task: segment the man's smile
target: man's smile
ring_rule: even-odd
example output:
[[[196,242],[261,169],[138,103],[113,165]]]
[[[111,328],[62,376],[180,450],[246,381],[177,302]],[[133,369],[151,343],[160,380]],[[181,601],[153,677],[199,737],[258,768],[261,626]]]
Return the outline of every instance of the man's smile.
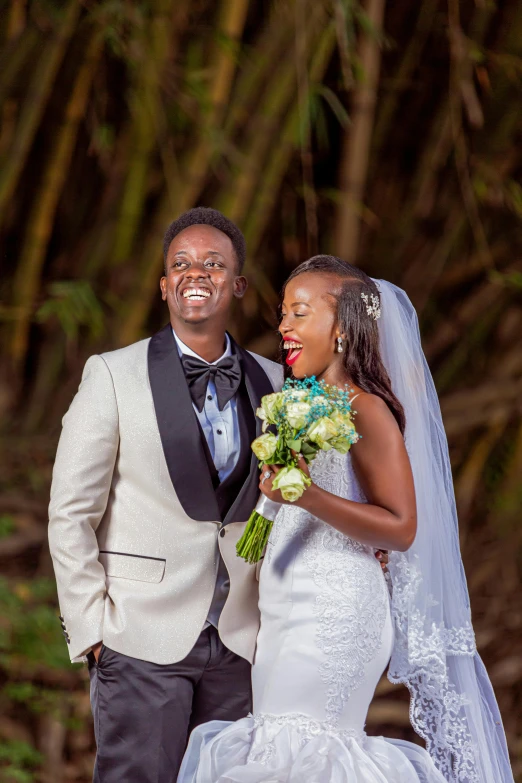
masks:
[[[200,283],[185,283],[187,282],[181,284],[178,290],[178,297],[181,303],[200,307],[211,298],[213,293],[208,285]]]
[[[209,298],[212,295],[208,289],[197,287],[192,288],[185,288],[182,293],[183,299],[189,299],[192,301],[202,301]]]

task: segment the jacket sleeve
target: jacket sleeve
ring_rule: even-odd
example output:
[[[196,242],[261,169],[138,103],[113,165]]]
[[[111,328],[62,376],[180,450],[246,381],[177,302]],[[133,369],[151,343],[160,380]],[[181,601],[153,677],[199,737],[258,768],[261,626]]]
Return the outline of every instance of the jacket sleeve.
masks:
[[[54,464],[49,511],[49,544],[56,577],[62,627],[72,662],[81,661],[88,650],[103,638],[104,603],[106,592],[104,568],[98,560],[99,550],[95,532],[104,514],[108,500],[119,441],[118,410],[111,374],[103,358],[96,355],[87,360],[79,389],[63,419],[63,427]]]

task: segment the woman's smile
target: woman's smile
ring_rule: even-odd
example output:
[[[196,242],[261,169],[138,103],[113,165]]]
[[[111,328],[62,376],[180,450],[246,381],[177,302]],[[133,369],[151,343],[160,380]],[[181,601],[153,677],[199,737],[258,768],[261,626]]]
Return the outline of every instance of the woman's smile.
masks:
[[[286,335],[284,339],[284,343],[283,348],[287,353],[285,359],[286,364],[289,366],[293,366],[301,354],[303,350],[303,344],[298,339],[293,336]]]

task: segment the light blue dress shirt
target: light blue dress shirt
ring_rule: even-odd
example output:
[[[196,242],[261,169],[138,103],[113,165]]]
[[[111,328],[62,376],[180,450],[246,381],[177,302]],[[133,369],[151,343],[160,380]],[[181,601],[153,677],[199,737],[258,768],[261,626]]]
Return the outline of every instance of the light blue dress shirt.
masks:
[[[232,472],[236,465],[239,458],[240,444],[240,437],[237,410],[237,402],[235,396],[226,404],[222,411],[219,410],[217,396],[214,382],[210,380],[207,387],[204,407],[200,412],[193,403],[193,406],[202,428],[214,463],[221,481],[225,480]],[[216,364],[223,359],[232,355],[230,339],[227,333],[226,338],[227,342],[225,353],[215,362],[209,363],[184,344],[173,331],[177,344],[179,355],[185,354],[196,358],[208,364]]]
[[[215,383],[211,379],[208,384],[204,406],[201,413],[193,403],[193,407],[203,430],[212,457],[221,482],[232,473],[238,461],[240,449],[240,436],[237,409],[237,402],[235,396],[219,411]],[[220,555],[214,594],[206,622],[203,628],[207,628],[211,623],[217,629],[221,612],[228,596],[230,584],[227,570]],[[181,341],[173,330],[173,334],[176,341],[180,358],[183,354],[192,356],[208,364],[208,362],[193,351]],[[217,361],[232,355],[230,339],[226,334],[226,348],[224,353]]]

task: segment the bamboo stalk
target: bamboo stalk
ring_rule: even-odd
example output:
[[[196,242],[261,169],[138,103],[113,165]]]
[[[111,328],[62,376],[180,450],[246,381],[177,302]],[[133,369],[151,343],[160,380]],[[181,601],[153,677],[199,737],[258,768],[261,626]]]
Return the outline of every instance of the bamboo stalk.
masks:
[[[218,28],[222,36],[226,39],[228,50],[223,57],[223,45],[218,42],[215,46],[213,70],[215,74],[210,93],[211,109],[210,126],[215,126],[220,124],[227,105],[236,68],[238,50],[246,20],[250,0],[230,0],[221,4],[219,24]]]
[[[372,131],[374,119],[381,55],[379,43],[374,37],[364,33],[361,37],[359,52],[364,81],[358,85],[354,92],[351,116],[352,120],[351,126],[346,132],[340,174],[340,188],[341,194],[337,213],[336,246],[336,254],[352,264],[355,260],[358,246],[360,227],[360,210],[357,206],[363,202],[366,185]],[[374,30],[381,32],[383,23],[385,0],[366,0],[365,12]]]
[[[497,507],[490,515],[488,521],[492,528],[498,530],[500,525],[503,535],[507,535],[519,527],[520,511],[520,505],[522,498],[520,479],[522,472],[522,425],[519,424],[515,439],[514,448],[505,470],[500,491],[498,496]]]
[[[27,14],[27,0],[11,0],[11,5],[7,29],[7,36],[8,40],[16,38],[21,34],[25,27]]]
[[[261,240],[274,209],[276,198],[291,159],[299,145],[299,132],[300,118],[298,105],[294,105],[288,114],[277,145],[270,156],[254,202],[246,220],[244,232],[248,250],[245,272],[272,313],[277,306],[278,296],[264,268],[254,261]],[[322,80],[335,46],[336,34],[334,25],[330,24],[324,31],[314,49],[314,57],[310,67],[309,84],[311,89]]]
[[[48,162],[44,176],[41,190],[35,203],[27,228],[25,240],[16,272],[14,283],[14,306],[20,308],[19,316],[15,322],[11,346],[11,356],[16,366],[24,361],[27,349],[29,329],[35,300],[40,286],[40,276],[53,226],[55,213],[67,174],[77,136],[78,129],[84,114],[97,63],[102,51],[102,38],[97,32],[90,41],[67,106],[55,148]]]
[[[135,340],[140,333],[151,306],[152,299],[157,288],[161,267],[161,257],[158,251],[158,238],[164,230],[173,213],[181,212],[193,206],[197,199],[204,181],[212,153],[212,149],[206,137],[200,136],[190,156],[188,168],[181,176],[185,186],[179,190],[179,201],[174,206],[170,201],[168,192],[163,196],[156,212],[154,227],[146,241],[143,254],[145,261],[139,287],[133,293],[130,305],[118,331],[118,343],[124,345]],[[221,64],[221,60],[231,60],[234,65],[236,60],[228,52],[222,48],[217,52],[213,70],[214,78],[210,91],[212,102],[212,116],[215,120],[218,116],[221,104],[230,93],[234,71],[229,65]],[[222,31],[229,39],[240,40],[246,16],[244,4],[248,0],[236,0],[232,3],[222,0]]]
[[[196,203],[203,186],[213,152],[212,136],[218,126],[225,106],[228,100],[237,63],[235,55],[230,49],[222,46],[215,48],[212,68],[213,78],[209,91],[210,99],[210,112],[207,122],[207,128],[201,128],[199,138],[190,155],[186,172],[183,174],[184,188],[179,202],[176,206],[176,211],[185,211]],[[241,38],[248,8],[248,0],[222,0],[220,12],[220,32],[236,49]]]
[[[43,50],[38,67],[34,68],[34,73],[20,116],[11,147],[0,167],[0,215],[4,214],[7,205],[13,194],[24,166],[50,94],[54,81],[80,13],[81,7],[77,0],[71,0],[64,13],[63,22]]]
[[[481,217],[473,187],[469,163],[469,153],[462,118],[462,110],[465,95],[468,109],[477,125],[481,125],[483,121],[481,108],[474,93],[474,89],[468,67],[462,52],[462,31],[460,25],[460,9],[459,0],[448,0],[448,18],[450,38],[450,60],[449,113],[451,124],[455,157],[455,164],[463,202],[477,250],[485,268],[494,266],[485,229]]]
[[[411,77],[418,65],[427,42],[439,4],[439,0],[423,0],[418,13],[415,29],[410,39],[404,54],[401,58],[399,66],[393,78],[391,89],[382,98],[376,120],[372,148],[374,153],[371,167],[373,170],[379,159],[378,153],[381,149],[392,127],[392,123],[396,115],[400,100],[404,92],[409,88]]]
[[[305,14],[306,10],[305,0],[296,0],[296,16],[295,20],[296,34],[295,56],[296,62],[297,85],[299,116],[300,121],[299,126],[302,183],[305,208],[307,243],[307,251],[309,256],[317,254],[318,232],[317,209],[317,199],[314,187],[313,159],[311,147],[310,108],[310,95],[308,75],[307,51]]]
[[[230,104],[223,122],[223,134],[226,140],[233,140],[248,124],[257,107],[266,85],[270,83],[271,75],[275,63],[279,64],[285,57],[288,49],[292,42],[292,27],[288,4],[274,4],[270,12],[269,22],[261,31],[255,42],[251,52],[243,56],[237,75],[237,80],[233,90],[230,94]]]
[[[84,269],[84,276],[91,281],[110,257],[114,244],[114,237],[118,216],[118,210],[124,189],[125,180],[130,152],[130,141],[132,129],[131,123],[127,122],[124,126],[117,137],[110,164],[107,168],[106,173],[105,187],[99,198],[99,204],[95,221],[88,236],[84,250],[77,255],[80,268]]]
[[[479,320],[481,313],[488,313],[497,304],[502,308],[505,304],[506,290],[495,282],[486,279],[468,295],[465,300],[459,302],[455,312],[446,313],[440,326],[424,343],[425,351],[429,362],[435,361],[437,357],[449,351],[450,347],[461,339],[462,335],[470,328],[474,321]],[[506,270],[507,274],[518,269],[517,265],[510,265]]]
[[[273,150],[273,140],[288,106],[295,94],[296,86],[294,64],[287,61],[281,65],[275,78],[273,77],[264,97],[263,103],[256,113],[256,122],[243,146],[241,166],[236,176],[231,182],[227,190],[222,191],[217,202],[217,207],[235,222],[241,223],[248,213],[267,159]]]
[[[288,115],[277,145],[272,151],[254,201],[246,220],[244,232],[249,252],[246,267],[247,273],[252,274],[257,282],[262,271],[253,261],[276,203],[276,196],[279,191],[288,166],[297,146],[299,137],[299,111],[295,103]],[[335,27],[330,23],[324,30],[319,40],[314,47],[314,53],[309,75],[309,86],[311,90],[322,81],[334,50],[336,35]]]
[[[244,142],[241,165],[236,177],[220,195],[217,205],[227,216],[240,224],[246,219],[264,172],[277,146],[274,141],[284,120],[285,113],[295,99],[296,79],[294,62],[287,57],[271,75],[271,80],[265,91],[262,102],[256,113],[256,120]],[[308,57],[319,38],[317,33],[324,29],[326,21],[324,9],[319,6],[312,6],[309,10],[313,20],[309,25],[304,46]]]
[[[23,67],[25,67],[30,57],[34,57],[34,50],[39,39],[38,30],[33,27],[29,27],[22,32],[16,40],[10,39],[1,54],[0,59],[0,104],[2,104],[11,91]]]
[[[131,101],[132,126],[133,130],[131,141],[132,154],[125,182],[119,217],[116,225],[112,263],[117,265],[128,259],[140,226],[140,221],[147,194],[147,185],[151,155],[156,144],[158,123],[161,110],[161,97],[160,88],[166,63],[170,55],[168,46],[171,27],[174,21],[173,15],[169,11],[171,7],[170,0],[156,0],[151,18],[145,28],[141,30],[136,42],[141,54],[136,69],[137,82]]]
[[[469,531],[470,519],[477,492],[483,477],[484,469],[493,449],[504,434],[507,422],[507,416],[506,411],[500,411],[487,428],[486,432],[482,434],[474,444],[470,453],[455,482],[455,491],[459,520],[459,529],[462,543],[464,542]]]

